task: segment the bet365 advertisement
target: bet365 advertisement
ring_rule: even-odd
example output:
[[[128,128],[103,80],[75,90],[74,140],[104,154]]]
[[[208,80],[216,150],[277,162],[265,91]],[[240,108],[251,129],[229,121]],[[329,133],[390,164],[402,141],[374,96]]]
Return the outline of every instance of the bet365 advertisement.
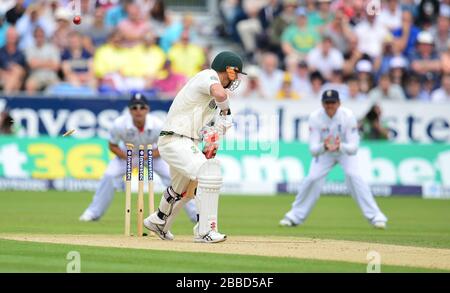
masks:
[[[107,141],[102,139],[75,139],[70,137],[15,138],[17,137],[0,137],[0,189],[31,189],[92,190],[106,168],[110,159],[115,156],[108,151]],[[364,143],[358,153],[361,174],[372,187],[382,193],[422,193],[437,197],[450,193],[450,144],[412,144]],[[307,174],[311,159],[307,144],[298,142],[282,143],[259,143],[223,141],[218,156],[222,164],[225,185],[223,191],[231,193],[256,194],[274,194],[278,192],[295,192],[295,187]],[[328,189],[329,193],[339,192],[345,180],[345,175],[340,167],[335,167],[328,177]],[[388,191],[380,191],[382,186],[392,188]],[[161,185],[156,175],[156,185]]]

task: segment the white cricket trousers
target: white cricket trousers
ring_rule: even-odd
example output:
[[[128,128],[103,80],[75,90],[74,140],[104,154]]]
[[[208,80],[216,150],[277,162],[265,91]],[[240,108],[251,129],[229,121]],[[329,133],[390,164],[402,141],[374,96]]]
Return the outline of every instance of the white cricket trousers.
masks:
[[[172,186],[173,190],[178,194],[185,192],[190,181],[191,180],[196,180],[197,174],[199,169],[207,160],[202,152],[198,147],[198,143],[196,140],[195,142],[188,138],[172,135],[168,136],[163,136],[159,138],[158,147],[161,157],[169,164]]]
[[[116,157],[110,161],[103,177],[100,182],[92,201],[88,208],[88,209],[96,218],[100,218],[105,213],[113,199],[115,187],[115,183],[122,179],[126,171],[126,161]],[[160,157],[153,160],[154,172],[158,175],[165,186],[170,186],[171,183],[170,178],[169,168],[166,162],[164,162]],[[185,210],[192,222],[197,220],[197,213],[194,201],[190,200],[185,206]],[[138,157],[133,155],[133,167],[137,167],[138,161]]]
[[[299,190],[291,209],[285,216],[296,224],[300,224],[305,221],[320,196],[321,189],[325,181],[327,175],[334,166],[339,163],[342,167],[345,174],[347,186],[351,195],[358,204],[363,214],[367,220],[373,224],[375,222],[387,222],[387,218],[380,210],[369,188],[360,175],[358,165],[358,160],[356,155],[348,155],[342,154],[337,156],[332,154],[324,154],[313,158],[310,168],[308,176],[304,179],[300,185]]]

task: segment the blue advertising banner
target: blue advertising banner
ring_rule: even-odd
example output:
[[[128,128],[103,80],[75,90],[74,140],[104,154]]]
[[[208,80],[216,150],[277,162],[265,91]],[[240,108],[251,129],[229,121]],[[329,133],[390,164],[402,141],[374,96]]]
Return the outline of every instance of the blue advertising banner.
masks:
[[[19,126],[19,131],[18,136],[37,137],[41,135],[47,135],[51,137],[55,137],[61,135],[68,130],[75,129],[74,137],[80,138],[107,137],[107,131],[111,124],[121,113],[127,109],[128,99],[108,98],[100,98],[96,99],[88,98],[23,97],[0,97],[0,112],[7,108],[14,119],[15,124]],[[156,115],[165,116],[171,104],[171,101],[166,101],[152,100],[150,103],[152,111]]]

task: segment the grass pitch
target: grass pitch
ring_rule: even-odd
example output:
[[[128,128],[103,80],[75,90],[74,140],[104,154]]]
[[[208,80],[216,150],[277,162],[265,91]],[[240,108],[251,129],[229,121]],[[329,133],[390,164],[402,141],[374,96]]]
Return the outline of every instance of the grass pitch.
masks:
[[[376,198],[380,206],[389,219],[388,229],[384,231],[374,230],[362,216],[355,202],[349,197],[322,197],[306,223],[296,228],[278,228],[278,222],[289,208],[294,196],[257,197],[223,196],[220,200],[220,230],[230,235],[241,235],[288,236],[346,240],[440,248],[450,248],[450,201],[432,200],[425,200],[417,198]],[[308,260],[290,258],[216,254],[206,253],[171,252],[136,249],[95,247],[72,245],[35,243],[6,240],[0,240],[0,272],[64,272],[67,264],[66,255],[71,250],[79,251],[82,256],[82,272],[366,272],[366,265],[347,262]],[[114,202],[101,221],[92,223],[80,223],[78,217],[88,205],[92,197],[91,193],[42,192],[4,192],[0,192],[0,233],[59,234],[110,234],[119,235],[123,233],[124,210],[124,193],[117,193]],[[191,235],[192,227],[186,216],[181,214],[172,231],[176,235]],[[382,272],[408,272],[437,271],[428,269],[382,265]]]

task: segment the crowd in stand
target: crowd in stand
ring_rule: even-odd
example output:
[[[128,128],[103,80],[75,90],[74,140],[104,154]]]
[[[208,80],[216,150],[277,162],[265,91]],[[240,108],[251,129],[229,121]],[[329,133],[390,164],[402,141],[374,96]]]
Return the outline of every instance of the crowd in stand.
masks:
[[[132,90],[155,91],[161,98],[172,98],[189,77],[207,66],[208,50],[193,43],[197,32],[192,15],[185,14],[179,21],[167,11],[163,0],[102,0],[97,1],[81,0],[82,23],[76,26],[72,22],[74,15],[71,1],[39,0],[35,1],[17,0],[0,2],[0,83],[4,93],[9,94],[23,90],[30,94],[41,92],[48,94],[58,94],[91,95],[97,93],[126,93]]]
[[[243,78],[243,83],[235,94],[236,98],[253,98],[279,100],[316,100],[324,89],[333,88],[340,90],[342,100],[414,100],[435,102],[450,101],[450,0],[220,0],[219,5],[223,23],[217,30],[217,36],[239,44],[245,53],[247,76]],[[172,98],[189,77],[209,65],[211,58],[211,48],[197,45],[200,29],[193,15],[186,14],[176,18],[165,6],[163,0],[81,0],[82,24],[77,26],[72,23],[73,13],[70,0],[5,0],[0,2],[0,87],[5,95],[24,90],[28,93],[65,94],[125,93],[134,90],[155,92],[160,98]]]
[[[223,34],[242,44],[247,56],[256,66],[250,68],[249,80],[238,96],[247,97],[262,97],[268,99],[291,99],[296,100],[317,99],[325,88],[334,88],[339,90],[343,100],[413,100],[439,102],[450,101],[450,0],[383,0],[379,1],[349,0],[279,0],[223,0],[220,7],[225,23]]]

